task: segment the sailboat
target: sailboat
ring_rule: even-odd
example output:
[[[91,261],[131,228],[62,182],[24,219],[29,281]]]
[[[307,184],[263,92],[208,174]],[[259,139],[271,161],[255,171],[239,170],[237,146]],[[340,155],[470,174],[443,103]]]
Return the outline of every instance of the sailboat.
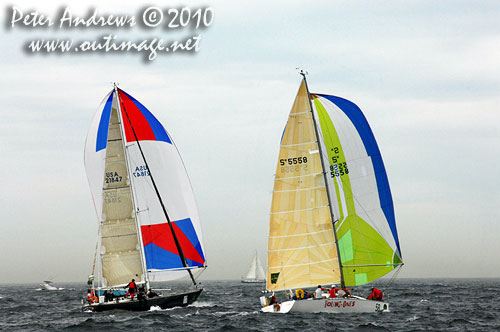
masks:
[[[371,312],[389,310],[388,302],[368,300],[363,297],[347,294],[341,297],[323,292],[315,299],[301,299],[308,288],[336,288],[345,289],[370,283],[391,272],[398,272],[403,264],[396,226],[392,199],[387,176],[377,143],[365,117],[359,108],[352,102],[339,97],[309,92],[305,74],[301,70],[302,80],[282,136],[275,177],[270,220],[266,290],[277,296],[283,292],[285,299],[270,302],[265,296],[261,297],[262,311],[283,313],[292,312]]]
[[[206,268],[200,221],[190,181],[182,160],[171,136],[151,112],[136,99],[115,85],[103,101],[104,107],[96,112],[91,124],[85,146],[85,167],[99,223],[96,250],[92,272],[89,278],[89,301],[84,301],[83,311],[102,311],[115,309],[136,310],[148,310],[153,306],[164,308],[188,305],[196,301],[203,289],[194,278]],[[141,296],[139,301],[136,294],[134,299],[124,296],[128,284],[134,279],[138,289],[150,290],[155,282],[166,282],[187,277],[192,285],[185,289],[176,289],[148,292],[148,296]]]
[[[256,252],[247,275],[240,281],[243,283],[265,283],[265,280],[266,276],[259,258]]]

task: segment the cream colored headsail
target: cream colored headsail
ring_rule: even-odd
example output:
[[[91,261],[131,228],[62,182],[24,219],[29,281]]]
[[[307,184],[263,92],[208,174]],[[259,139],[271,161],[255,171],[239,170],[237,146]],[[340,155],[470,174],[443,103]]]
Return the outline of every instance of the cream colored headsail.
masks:
[[[101,229],[102,239],[101,247],[102,275],[106,286],[120,285],[128,283],[132,277],[137,276],[135,280],[140,281],[144,279],[138,241],[137,230],[132,201],[130,184],[126,165],[122,134],[117,113],[116,103],[114,103],[111,112],[109,127],[105,165],[105,174],[103,188],[103,197]]]
[[[267,290],[280,290],[304,287],[310,287],[340,281],[340,273],[336,247],[321,161],[319,153],[318,142],[315,132],[312,114],[304,81],[302,81],[294,103],[282,138],[275,179],[271,211],[269,236],[267,286]]]

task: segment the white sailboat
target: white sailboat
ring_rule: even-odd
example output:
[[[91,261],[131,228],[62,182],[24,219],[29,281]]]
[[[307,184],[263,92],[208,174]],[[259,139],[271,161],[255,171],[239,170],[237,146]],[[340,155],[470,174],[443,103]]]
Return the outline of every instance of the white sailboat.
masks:
[[[259,258],[257,252],[256,252],[251,264],[250,268],[247,274],[241,281],[243,283],[265,283],[265,280],[266,276]]]
[[[200,223],[192,189],[182,160],[172,138],[152,113],[138,101],[115,85],[105,99],[104,107],[95,113],[87,138],[85,148],[85,167],[99,223],[97,245],[92,273],[89,279],[90,292],[84,310],[99,311],[115,309],[138,310],[148,310],[152,305],[164,308],[187,305],[196,300],[202,291],[195,279],[195,274],[202,271],[206,266]],[[193,282],[189,290],[172,290],[153,297],[141,297],[141,301],[125,298],[125,288],[133,278],[137,285],[148,290],[154,282],[172,281],[186,276]]]
[[[300,71],[303,78],[282,137],[275,178],[270,221],[266,289],[271,292],[284,292],[286,299],[270,305],[266,297],[261,297],[262,311],[283,313],[292,312],[371,312],[388,310],[390,304],[379,300],[375,301],[356,296],[339,297],[320,291],[316,299],[299,299],[307,288],[328,287],[336,283],[342,289],[367,284],[403,266],[395,221],[393,203],[385,168],[374,136],[361,110],[353,103],[343,98],[320,94],[310,94],[304,72]]]

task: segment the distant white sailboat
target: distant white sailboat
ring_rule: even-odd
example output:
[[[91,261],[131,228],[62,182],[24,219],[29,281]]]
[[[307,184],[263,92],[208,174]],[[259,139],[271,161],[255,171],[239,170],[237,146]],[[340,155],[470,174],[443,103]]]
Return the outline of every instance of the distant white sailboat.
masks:
[[[250,268],[247,274],[241,281],[243,283],[265,283],[265,273],[259,258],[258,257],[257,252],[256,252]]]

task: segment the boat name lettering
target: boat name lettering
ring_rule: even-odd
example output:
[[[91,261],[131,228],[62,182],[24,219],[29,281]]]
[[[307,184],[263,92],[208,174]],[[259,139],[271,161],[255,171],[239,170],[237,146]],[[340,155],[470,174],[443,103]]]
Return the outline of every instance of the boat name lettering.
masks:
[[[297,157],[285,159],[280,159],[280,165],[283,166],[286,164],[291,165],[298,164],[307,163],[308,161],[307,157],[303,156],[305,157]]]
[[[354,307],[356,302],[355,301],[337,300],[326,300],[325,303],[324,307],[339,307],[337,308],[344,307]]]
[[[122,180],[122,176],[120,176],[118,172],[114,171],[116,172],[106,172],[105,183],[112,183],[121,182]]]
[[[150,176],[150,173],[147,167],[148,166],[142,165],[140,166],[136,166],[135,170],[133,173],[134,177],[149,176]]]

